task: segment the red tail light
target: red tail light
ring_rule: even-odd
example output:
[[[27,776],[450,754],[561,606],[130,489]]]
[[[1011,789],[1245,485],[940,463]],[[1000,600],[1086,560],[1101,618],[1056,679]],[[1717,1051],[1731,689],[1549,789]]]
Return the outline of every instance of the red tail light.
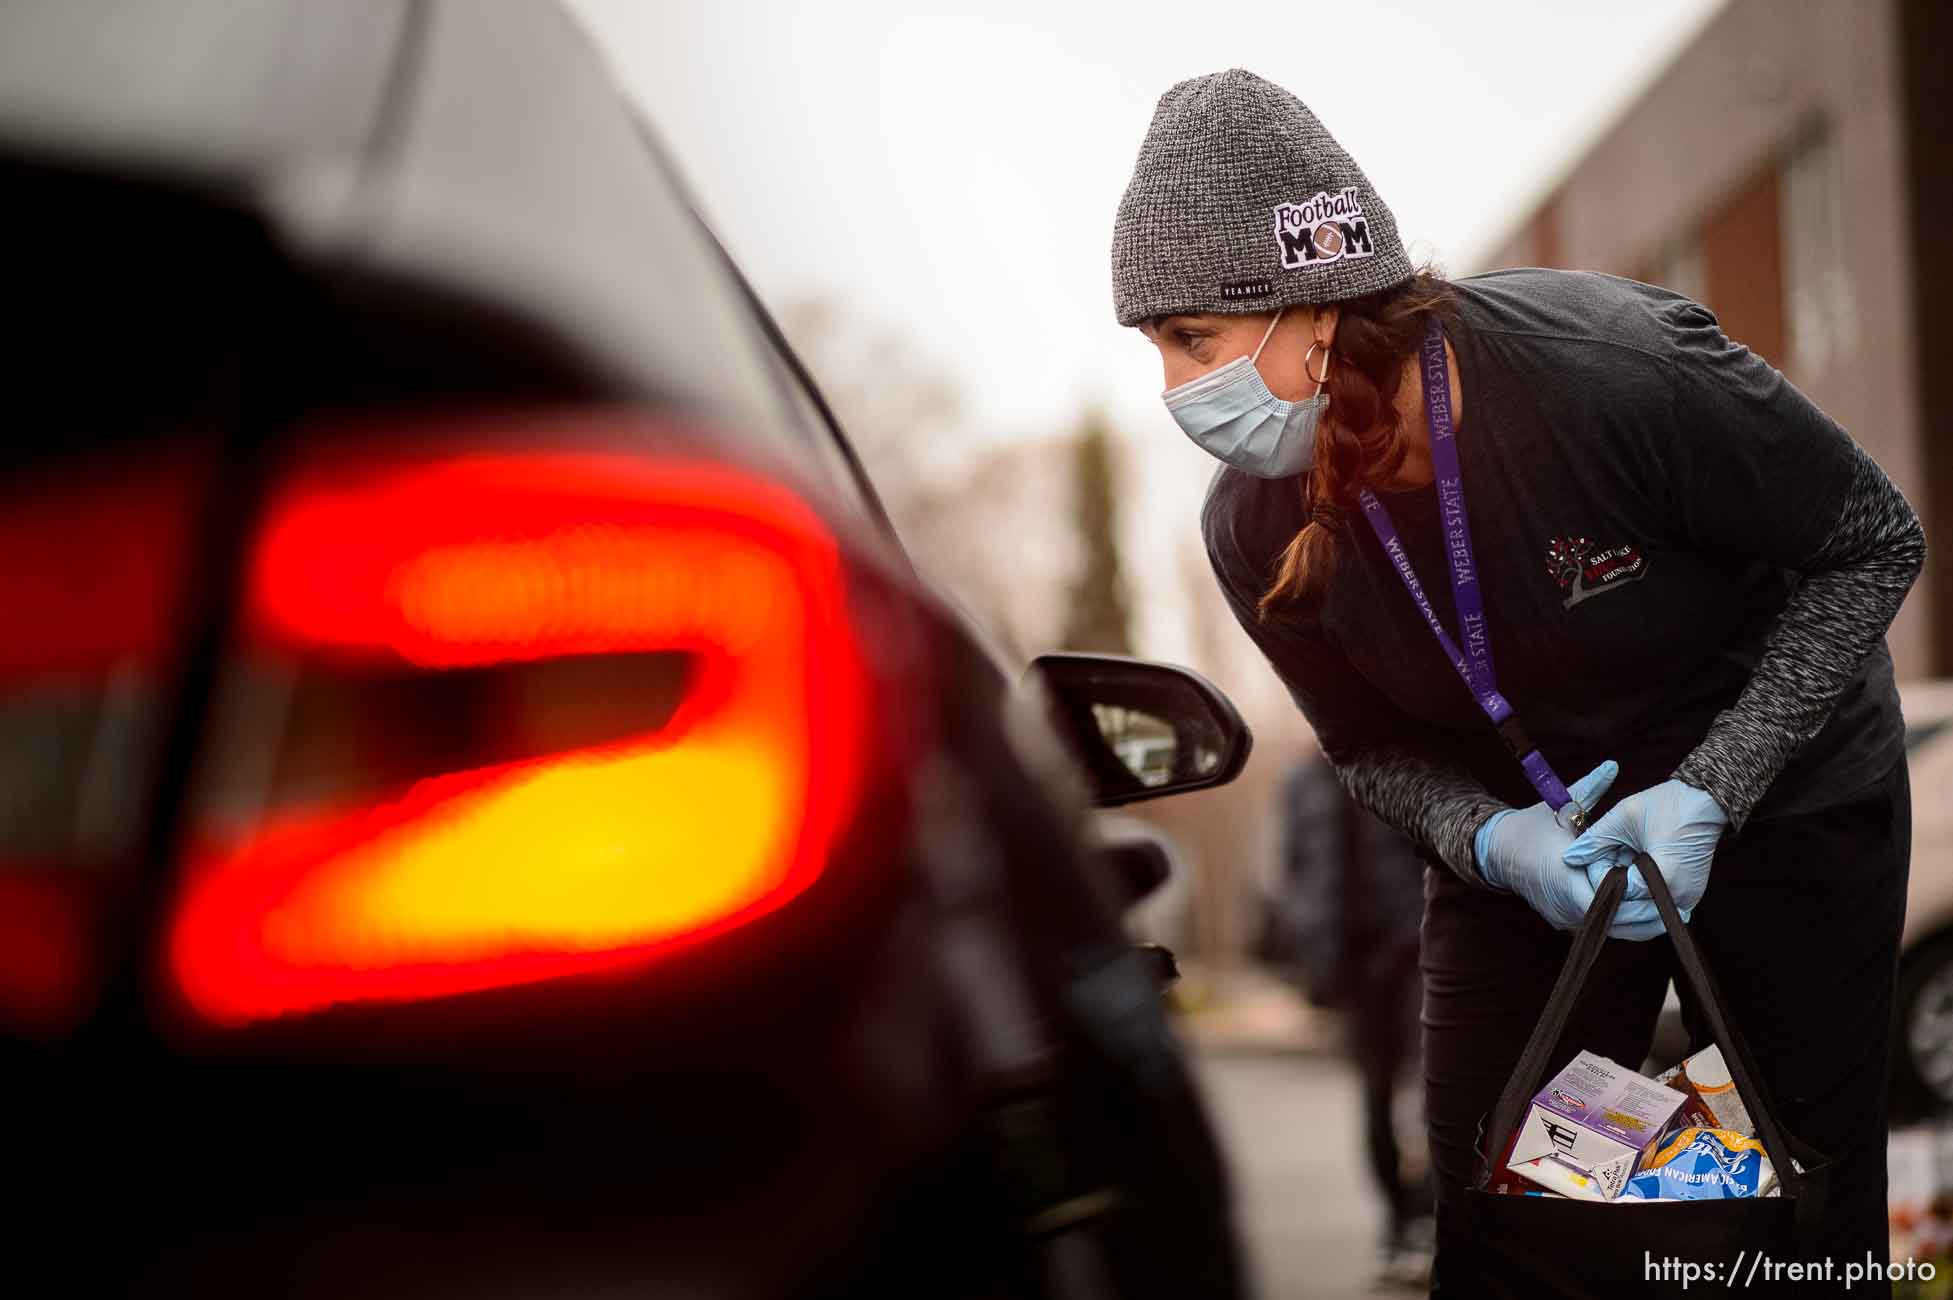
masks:
[[[230,833],[215,816],[191,864],[167,951],[176,986],[201,1016],[226,1025],[354,1001],[416,999],[633,963],[779,908],[816,879],[854,805],[861,773],[867,696],[836,543],[811,509],[785,488],[720,465],[593,452],[553,452],[320,466],[287,479],[269,503],[249,568],[246,622],[249,656],[345,673],[420,673],[428,691],[465,670],[606,656],[613,673],[682,657],[687,667],[677,705],[636,733],[476,767],[465,762],[361,799],[294,800]]]

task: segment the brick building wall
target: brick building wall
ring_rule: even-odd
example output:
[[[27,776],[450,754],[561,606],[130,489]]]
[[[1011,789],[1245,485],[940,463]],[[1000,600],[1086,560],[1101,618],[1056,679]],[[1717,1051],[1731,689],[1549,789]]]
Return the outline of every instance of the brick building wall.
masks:
[[[1953,539],[1953,466],[1941,465],[1952,430],[1933,405],[1921,341],[1920,258],[1932,259],[1943,214],[1922,212],[1916,173],[1943,174],[1949,164],[1948,135],[1917,120],[1943,89],[1944,48],[1918,38],[1948,24],[1935,0],[1732,0],[1476,268],[1532,264],[1595,269],[1665,284],[1710,305],[1728,331],[1779,367],[1873,453],[1926,518],[1929,540]],[[1953,553],[1933,562],[1892,628],[1891,643],[1901,678],[1953,674]]]

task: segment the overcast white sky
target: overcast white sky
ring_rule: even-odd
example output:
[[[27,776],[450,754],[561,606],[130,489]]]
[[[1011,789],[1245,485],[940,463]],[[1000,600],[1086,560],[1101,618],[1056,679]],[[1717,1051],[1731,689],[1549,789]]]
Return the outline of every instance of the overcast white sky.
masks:
[[[1171,429],[1158,405],[1159,373],[1149,346],[1111,321],[1108,256],[1111,219],[1158,94],[1177,79],[1242,65],[1297,92],[1355,156],[1393,211],[1413,255],[1434,254],[1450,271],[1465,272],[1714,11],[1721,0],[1391,0],[1066,3],[1062,0],[829,0],[573,0],[687,172],[717,230],[770,303],[823,290],[873,322],[909,331],[915,347],[954,375],[985,432],[1041,434],[1096,399],[1114,412],[1129,436]]]

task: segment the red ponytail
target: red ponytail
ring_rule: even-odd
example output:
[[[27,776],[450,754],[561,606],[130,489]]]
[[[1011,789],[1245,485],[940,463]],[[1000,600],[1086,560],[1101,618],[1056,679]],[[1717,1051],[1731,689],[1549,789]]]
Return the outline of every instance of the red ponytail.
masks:
[[[1342,302],[1327,382],[1329,399],[1311,470],[1301,481],[1310,520],[1283,550],[1273,582],[1257,604],[1264,619],[1274,608],[1298,600],[1319,598],[1335,566],[1335,535],[1358,512],[1357,495],[1363,486],[1379,487],[1398,474],[1407,452],[1396,404],[1409,361],[1421,344],[1431,312],[1447,318],[1456,296],[1448,282],[1426,269],[1402,286]]]

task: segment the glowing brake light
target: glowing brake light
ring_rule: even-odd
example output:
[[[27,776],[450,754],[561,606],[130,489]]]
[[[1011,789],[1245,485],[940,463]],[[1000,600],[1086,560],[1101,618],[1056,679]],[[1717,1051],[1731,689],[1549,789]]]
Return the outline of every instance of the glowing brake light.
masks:
[[[227,1025],[349,1002],[425,998],[632,963],[779,908],[817,878],[856,800],[867,702],[837,544],[808,506],[784,488],[721,465],[570,452],[328,465],[292,476],[269,503],[253,554],[246,598],[249,654],[362,679],[360,673],[457,671],[604,655],[629,666],[681,654],[688,667],[676,709],[646,729],[559,751],[425,774],[401,787],[356,801],[295,802],[228,834],[215,818],[190,867],[167,947],[176,987],[203,1018]]]

